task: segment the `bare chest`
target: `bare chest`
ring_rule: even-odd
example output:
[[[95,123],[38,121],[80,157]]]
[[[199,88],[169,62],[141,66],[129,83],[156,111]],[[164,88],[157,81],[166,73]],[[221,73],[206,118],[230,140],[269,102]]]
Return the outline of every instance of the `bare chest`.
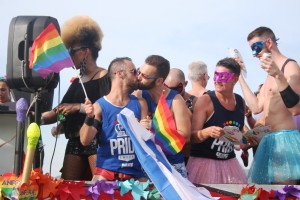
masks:
[[[268,97],[277,96],[279,92],[278,93],[278,88],[276,83],[273,77],[268,77],[265,83],[265,86],[264,91],[265,97]]]

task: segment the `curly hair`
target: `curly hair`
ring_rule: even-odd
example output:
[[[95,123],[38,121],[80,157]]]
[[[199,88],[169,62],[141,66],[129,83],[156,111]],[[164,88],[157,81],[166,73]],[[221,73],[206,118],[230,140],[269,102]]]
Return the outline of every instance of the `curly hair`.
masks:
[[[98,51],[102,50],[102,45],[103,33],[98,23],[88,16],[74,16],[63,24],[61,32],[62,39],[65,45],[68,49],[74,45],[75,44],[79,44],[86,47],[91,49],[94,58],[96,59],[98,56]]]

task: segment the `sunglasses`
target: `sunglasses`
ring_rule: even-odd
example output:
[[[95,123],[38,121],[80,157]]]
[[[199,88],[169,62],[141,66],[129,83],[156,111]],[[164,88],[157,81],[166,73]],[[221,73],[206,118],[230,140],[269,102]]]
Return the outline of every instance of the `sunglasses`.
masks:
[[[130,69],[132,70],[127,70],[134,75],[137,75],[137,70],[135,69]]]
[[[176,91],[180,94],[183,90],[183,85],[184,84],[180,83],[176,86],[174,87],[170,87],[164,83],[164,85],[168,88]]]
[[[70,55],[74,55],[76,51],[77,51],[88,48],[89,47],[82,46],[77,47],[71,48],[71,46],[68,50]]]
[[[209,81],[210,77],[207,73],[206,73],[203,75],[207,75],[207,78]]]
[[[261,52],[264,47],[265,42],[263,41],[258,41],[254,43],[251,45],[252,54],[255,56],[256,56]]]
[[[141,72],[139,68],[137,70],[137,74],[140,75],[145,79],[155,79],[160,78],[158,76],[154,76],[153,74],[153,76],[149,75],[147,75]]]

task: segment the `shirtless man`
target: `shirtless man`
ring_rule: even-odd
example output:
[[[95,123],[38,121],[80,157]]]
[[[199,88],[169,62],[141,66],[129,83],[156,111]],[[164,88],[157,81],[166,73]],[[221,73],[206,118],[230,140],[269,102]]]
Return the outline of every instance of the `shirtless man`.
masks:
[[[289,59],[280,52],[277,46],[277,40],[272,30],[266,27],[259,27],[249,34],[247,40],[252,50],[253,56],[259,58],[261,67],[268,75],[261,89],[261,94],[257,97],[253,94],[242,76],[238,78],[247,104],[254,114],[262,112],[264,117],[260,122],[264,125],[271,125],[272,129],[272,133],[266,136],[261,140],[248,175],[250,182],[261,184],[268,184],[272,183],[283,184],[296,184],[300,179],[300,133],[296,128],[292,117],[299,112],[299,101],[300,87],[298,87],[300,83],[300,72],[299,65],[293,60]],[[243,68],[243,62],[239,63]]]

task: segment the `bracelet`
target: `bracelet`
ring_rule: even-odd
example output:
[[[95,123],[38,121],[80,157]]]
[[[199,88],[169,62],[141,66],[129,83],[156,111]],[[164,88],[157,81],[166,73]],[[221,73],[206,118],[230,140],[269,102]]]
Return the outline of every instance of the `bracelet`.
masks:
[[[280,92],[281,97],[284,103],[287,108],[291,108],[295,106],[299,101],[300,99],[298,94],[294,92],[294,91],[290,86],[289,84],[287,87],[287,88]]]
[[[88,126],[93,126],[94,122],[94,120],[95,116],[91,117],[86,116],[84,123]]]
[[[81,102],[80,107],[79,113],[81,113],[85,114],[85,110],[83,102],[82,104]]]
[[[96,128],[98,132],[100,132],[102,128],[102,121],[101,121],[94,119],[93,126],[94,127]]]

